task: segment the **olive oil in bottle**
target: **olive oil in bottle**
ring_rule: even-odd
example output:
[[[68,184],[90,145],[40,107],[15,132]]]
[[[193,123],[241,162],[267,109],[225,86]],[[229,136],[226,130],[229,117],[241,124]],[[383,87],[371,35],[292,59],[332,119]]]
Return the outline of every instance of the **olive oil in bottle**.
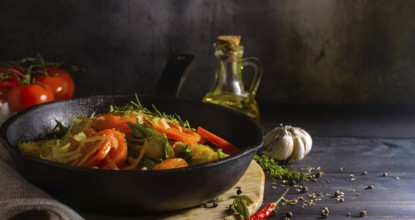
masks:
[[[225,92],[215,96],[213,93],[207,93],[203,99],[204,102],[208,102],[210,103],[217,104],[233,108],[243,112],[249,116],[250,117],[256,120],[259,120],[260,114],[258,106],[254,98],[252,97],[248,94],[238,95],[233,93],[229,93]]]
[[[260,116],[259,108],[257,103],[255,100],[255,96],[262,74],[262,65],[256,57],[243,58],[243,53],[244,47],[238,43],[240,43],[240,36],[218,36],[218,42],[214,45],[215,49],[215,55],[217,59],[217,65],[215,75],[215,81],[210,91],[207,92],[203,98],[202,101],[229,107],[243,112],[255,120],[259,120]],[[249,86],[249,90],[245,90],[243,80],[242,68],[248,65],[254,69],[252,80]]]

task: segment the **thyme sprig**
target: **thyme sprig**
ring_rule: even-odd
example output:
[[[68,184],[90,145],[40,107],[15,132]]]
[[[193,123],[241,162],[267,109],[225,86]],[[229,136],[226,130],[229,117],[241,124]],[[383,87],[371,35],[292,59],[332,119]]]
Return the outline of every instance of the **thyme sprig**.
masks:
[[[111,113],[122,114],[127,114],[130,112],[141,112],[148,115],[156,117],[165,118],[182,126],[183,127],[191,129],[190,123],[186,120],[182,120],[180,116],[176,113],[172,114],[168,114],[164,112],[159,111],[155,105],[153,103],[152,106],[153,110],[150,110],[142,105],[139,99],[137,94],[135,94],[136,101],[130,101],[127,105],[119,107],[117,106],[112,106],[110,111]]]

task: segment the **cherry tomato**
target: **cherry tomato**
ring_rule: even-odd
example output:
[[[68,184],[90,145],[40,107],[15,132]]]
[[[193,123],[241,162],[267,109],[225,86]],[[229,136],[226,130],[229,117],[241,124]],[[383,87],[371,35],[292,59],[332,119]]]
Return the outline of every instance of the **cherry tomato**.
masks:
[[[58,76],[37,76],[36,78],[36,82],[49,87],[52,91],[56,100],[63,100],[67,93],[68,89],[68,88],[67,84],[65,80]]]
[[[39,84],[32,84],[30,85],[19,85],[14,87],[9,91],[7,99],[10,110],[14,112],[18,112],[28,108],[29,107],[38,104],[54,101],[54,95],[50,88],[46,86],[46,87]]]
[[[22,74],[23,71],[18,67],[10,67],[6,68],[0,68],[0,102],[4,102],[7,101],[7,95],[8,93],[11,89],[19,84],[21,77],[17,74]]]
[[[40,76],[36,77],[37,81],[49,86],[53,91],[55,96],[55,100],[58,100],[69,99],[73,97],[75,90],[75,85],[73,79],[69,73],[63,69],[60,68],[56,66],[47,66],[49,67],[44,67],[43,70],[49,75],[47,76]]]
[[[66,81],[67,85],[67,92],[65,96],[62,98],[66,99],[69,99],[73,97],[74,96],[75,88],[75,84],[71,75],[67,72],[63,70],[59,72],[60,77],[64,79]]]

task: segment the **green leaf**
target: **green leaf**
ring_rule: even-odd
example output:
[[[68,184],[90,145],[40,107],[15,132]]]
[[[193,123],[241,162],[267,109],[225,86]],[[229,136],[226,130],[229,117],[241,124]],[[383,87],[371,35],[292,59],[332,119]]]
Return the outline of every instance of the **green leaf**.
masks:
[[[238,196],[236,196],[234,200],[232,206],[231,204],[231,209],[233,210],[235,214],[238,214],[242,216],[244,220],[249,220],[250,215],[246,204],[239,194]]]

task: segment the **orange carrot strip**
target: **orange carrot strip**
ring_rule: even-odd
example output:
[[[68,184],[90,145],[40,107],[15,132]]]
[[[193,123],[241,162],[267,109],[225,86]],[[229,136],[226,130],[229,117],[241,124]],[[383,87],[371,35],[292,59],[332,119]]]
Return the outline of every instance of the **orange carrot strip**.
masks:
[[[170,139],[171,139],[184,143],[190,144],[194,144],[200,141],[201,138],[200,135],[190,129],[181,127],[178,126],[173,123],[168,123],[170,127],[171,128],[165,128],[161,122],[159,120],[159,122],[152,125],[154,129],[165,134]]]
[[[201,127],[198,127],[197,129],[197,133],[203,138],[212,143],[216,146],[222,149],[225,153],[230,154],[235,154],[239,152],[241,150],[227,141],[220,137]]]

